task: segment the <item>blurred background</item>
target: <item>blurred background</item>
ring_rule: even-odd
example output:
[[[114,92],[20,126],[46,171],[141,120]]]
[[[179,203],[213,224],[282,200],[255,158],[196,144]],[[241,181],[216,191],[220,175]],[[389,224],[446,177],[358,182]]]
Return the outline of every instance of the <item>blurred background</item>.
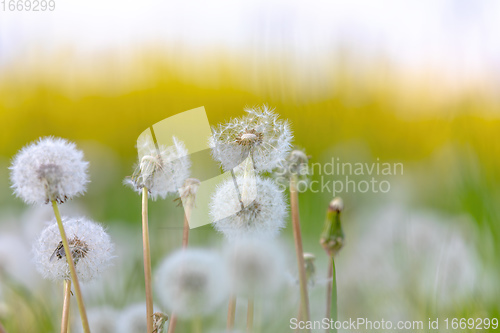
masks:
[[[121,183],[132,172],[136,157],[135,140],[144,129],[160,120],[189,109],[204,106],[212,126],[243,114],[243,108],[266,103],[291,123],[297,145],[311,155],[311,163],[328,163],[334,158],[347,163],[403,163],[403,174],[374,176],[391,184],[388,193],[342,191],[346,209],[342,216],[347,242],[337,259],[340,319],[363,317],[375,320],[425,320],[429,318],[498,318],[500,311],[498,282],[500,277],[500,172],[500,2],[485,0],[398,0],[271,1],[140,1],[56,0],[56,10],[41,12],[0,11],[0,279],[0,320],[9,332],[57,332],[63,286],[41,280],[30,260],[31,245],[52,215],[49,207],[29,207],[11,194],[8,168],[17,150],[42,136],[58,136],[76,142],[90,164],[91,181],[86,195],[60,207],[64,214],[86,215],[106,226],[116,244],[116,263],[103,279],[85,288],[87,307],[97,309],[105,307],[118,313],[142,301],[143,289],[139,197]],[[317,276],[311,287],[312,318],[323,319],[327,258],[318,242],[332,190],[306,191],[299,196],[305,251],[316,254]],[[153,269],[158,262],[181,244],[183,210],[170,198],[150,204],[150,217]],[[264,332],[288,332],[288,319],[294,315],[298,295],[291,293],[290,307],[263,317]],[[218,247],[224,239],[209,226],[191,230],[191,246]],[[295,279],[293,236],[289,225],[279,239],[289,247],[291,281]],[[345,175],[313,174],[311,179],[324,182],[344,179]],[[209,320],[212,328],[224,328],[225,309]],[[372,176],[358,175],[351,179],[370,181]],[[243,326],[245,308],[237,311]]]

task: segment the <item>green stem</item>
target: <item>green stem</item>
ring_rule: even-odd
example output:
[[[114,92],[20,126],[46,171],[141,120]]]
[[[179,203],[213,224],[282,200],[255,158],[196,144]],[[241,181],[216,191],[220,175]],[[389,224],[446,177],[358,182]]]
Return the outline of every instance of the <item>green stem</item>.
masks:
[[[302,241],[299,210],[298,193],[296,187],[296,174],[290,178],[290,197],[292,221],[298,267],[299,274],[300,294],[301,299],[300,302],[300,313],[303,321],[309,321],[310,316],[309,311],[309,304],[307,286],[307,279],[306,275]]]
[[[57,204],[57,202],[53,199],[52,204],[54,212],[57,222],[62,240],[66,258],[67,260],[70,271],[71,279],[73,283],[81,319],[84,333],[90,333],[90,329],[81,291],[72,255],[70,251],[69,246],[63,225],[59,210]]]
[[[142,223],[143,245],[144,272],[145,280],[146,305],[147,325],[147,333],[152,333],[154,328],[153,327],[153,303],[151,279],[151,266],[150,243],[149,238],[148,215],[148,189],[145,187],[143,187],[142,198]]]
[[[334,256],[331,256],[331,263],[330,265],[331,269],[330,269],[332,281],[331,279],[331,298],[330,315],[330,319],[334,321],[334,324],[338,319],[338,314],[337,293],[336,272],[335,262],[334,260]],[[337,330],[334,326],[331,330],[335,333],[337,332]]]

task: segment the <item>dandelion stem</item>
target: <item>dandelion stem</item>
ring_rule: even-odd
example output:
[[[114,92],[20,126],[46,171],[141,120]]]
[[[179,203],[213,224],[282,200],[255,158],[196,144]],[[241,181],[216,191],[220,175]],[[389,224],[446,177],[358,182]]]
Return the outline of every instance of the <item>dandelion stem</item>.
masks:
[[[145,187],[143,187],[142,198],[142,224],[143,246],[144,269],[146,298],[147,332],[149,333],[153,333],[153,300],[152,296],[151,275],[151,262],[150,247],[149,238],[148,215],[148,189]]]
[[[251,295],[248,300],[247,315],[247,333],[252,333],[253,331],[254,311],[254,299]]]
[[[65,280],[64,283],[64,296],[63,309],[61,323],[61,333],[67,333],[68,331],[69,315],[70,306],[71,286],[71,280]]]
[[[336,322],[338,317],[337,298],[336,270],[335,267],[334,256],[331,256],[331,260],[329,262],[328,276],[327,295],[327,311],[326,313],[327,317]],[[332,330],[334,333],[338,332],[334,325]],[[325,332],[329,333],[328,328]]]
[[[184,219],[183,231],[182,246],[184,250],[188,247],[189,233],[189,224],[188,222],[190,217],[191,211],[191,204],[187,203],[189,204],[184,205],[185,212]],[[172,333],[175,331],[177,320],[177,315],[174,313],[172,313],[169,320],[169,326],[168,333]]]
[[[188,212],[185,212],[184,219],[183,232],[182,243],[182,247],[187,249],[189,237],[189,230],[188,215],[187,217]],[[188,209],[186,206],[186,210]]]
[[[1,323],[0,321],[0,333],[6,333],[6,331],[2,324]]]
[[[227,324],[227,330],[228,332],[232,331],[234,327],[236,307],[236,298],[233,294],[232,296],[230,296],[228,309]]]
[[[168,333],[173,333],[175,331],[177,320],[177,316],[174,314],[172,314],[170,319],[169,320]]]
[[[301,298],[300,305],[300,312],[303,320],[308,322],[310,317],[309,312],[309,306],[307,286],[307,280],[305,268],[305,264],[303,255],[302,236],[301,238],[300,219],[299,210],[298,193],[296,187],[296,182],[297,176],[293,175],[290,180],[290,196],[292,219],[293,230],[296,252],[299,274],[300,294]]]
[[[58,207],[57,202],[53,199],[52,204],[62,240],[66,258],[67,260],[70,271],[71,279],[73,282],[75,293],[76,296],[84,333],[90,333],[90,330],[86,312],[80,287],[72,255],[70,251],[67,239]]]

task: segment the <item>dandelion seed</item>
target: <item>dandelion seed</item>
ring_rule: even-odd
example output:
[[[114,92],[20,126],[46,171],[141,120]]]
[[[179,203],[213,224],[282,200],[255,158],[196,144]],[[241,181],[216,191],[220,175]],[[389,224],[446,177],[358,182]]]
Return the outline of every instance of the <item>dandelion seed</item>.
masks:
[[[76,146],[64,139],[48,137],[39,139],[39,140],[25,147],[16,155],[10,168],[11,172],[10,176],[15,195],[29,204],[44,204],[54,201],[61,203],[85,192],[88,181],[87,171],[88,163],[83,160],[83,153],[75,148]]]
[[[142,156],[137,167],[132,176],[124,181],[125,184],[130,186],[140,194],[142,193],[142,188],[146,187],[152,199],[155,200],[159,197],[164,198],[170,193],[177,193],[178,189],[182,187],[185,181],[190,176],[190,171],[191,163],[188,156],[188,152],[183,143],[173,136],[174,145],[168,147],[162,146],[157,146],[149,139],[144,139],[138,143],[138,150]]]
[[[211,252],[199,249],[184,249],[173,254],[164,260],[159,269],[157,274],[156,285],[157,294],[159,298],[169,310],[182,318],[189,318],[200,316],[207,315],[214,311],[223,302],[227,295],[227,276],[225,267],[222,258]]]
[[[225,171],[230,171],[236,168],[236,171],[242,171],[240,165],[249,155],[252,158],[254,167],[257,172],[270,171],[279,165],[279,163],[285,159],[291,146],[291,142],[293,137],[289,125],[287,121],[279,120],[277,115],[265,105],[263,107],[244,110],[248,115],[238,119],[234,119],[227,123],[213,129],[213,136],[210,140],[210,145],[214,159],[220,162]]]
[[[64,218],[63,223],[79,280],[84,281],[89,281],[96,277],[106,268],[111,264],[113,248],[110,238],[103,228],[99,224],[83,218],[70,219]],[[58,228],[57,224],[53,223],[44,230],[33,248],[34,259],[37,269],[42,275],[45,278],[53,280],[70,280],[70,272]]]
[[[253,297],[252,295],[269,296],[276,292],[284,284],[286,276],[285,257],[281,248],[272,242],[253,239],[247,239],[234,242],[227,246],[225,250],[225,255],[228,266],[229,275],[233,290],[236,294]]]
[[[210,213],[214,228],[225,235],[229,239],[244,237],[271,238],[276,236],[285,225],[285,219],[287,215],[287,205],[283,194],[272,180],[263,178],[259,176],[247,178],[239,176],[235,178],[239,189],[246,189],[248,197],[256,199],[252,202],[248,203],[242,210],[239,198],[239,192],[234,183],[233,179],[230,179],[221,184],[216,190],[211,200],[210,207]]]

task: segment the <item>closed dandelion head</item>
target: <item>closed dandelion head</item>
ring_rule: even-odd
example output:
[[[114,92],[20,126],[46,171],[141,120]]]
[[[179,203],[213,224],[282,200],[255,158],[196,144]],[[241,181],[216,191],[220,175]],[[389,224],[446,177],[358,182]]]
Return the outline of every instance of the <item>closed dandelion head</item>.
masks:
[[[140,194],[143,187],[146,187],[152,199],[155,200],[159,197],[164,198],[170,193],[177,193],[178,189],[182,187],[186,179],[189,177],[191,164],[187,150],[182,142],[173,136],[174,145],[168,147],[161,145],[157,146],[151,139],[146,137],[138,142],[138,148],[140,159],[137,167],[132,176],[126,179],[124,183],[131,186]]]
[[[294,149],[288,155],[285,160],[282,161],[279,166],[273,173],[274,176],[281,185],[288,186],[291,177],[295,176],[297,182],[308,182],[309,170],[308,164],[309,160],[309,156],[305,152],[304,150]]]
[[[158,270],[156,280],[156,286],[157,294],[161,302],[171,311],[180,317],[185,318],[207,315],[214,311],[225,299],[227,295],[227,276],[224,264],[222,258],[215,254],[204,250],[186,249],[177,252],[165,259]]]
[[[277,114],[265,105],[259,108],[245,109],[247,114],[245,117],[234,119],[227,123],[213,129],[213,136],[210,142],[214,159],[220,162],[225,171],[230,171],[234,169],[241,171],[242,167],[237,167],[249,156],[252,158],[254,167],[257,172],[270,171],[276,167],[281,161],[285,159],[291,146],[291,142],[293,137],[289,125],[287,121],[279,120]]]
[[[109,236],[101,225],[83,218],[63,218],[63,223],[66,235],[75,266],[77,275],[82,282],[89,281],[99,276],[111,263],[113,247]],[[53,223],[44,230],[38,240],[33,247],[33,254],[37,269],[42,275],[45,278],[53,280],[70,280],[70,272],[57,223]]]
[[[284,195],[276,184],[272,180],[263,178],[259,176],[250,177],[236,176],[237,187],[233,179],[229,179],[222,183],[215,191],[210,203],[210,214],[214,228],[225,235],[229,239],[234,239],[243,237],[272,238],[278,235],[280,231],[285,225],[285,219],[287,215],[287,206]],[[240,198],[243,192],[247,198],[256,198],[250,202],[243,200],[244,204],[244,208],[242,209]]]
[[[83,153],[73,144],[64,139],[58,138],[46,137],[26,146],[16,155],[10,168],[11,172],[10,176],[15,195],[29,204],[44,204],[54,201],[62,203],[73,197],[84,193],[88,182],[88,177],[87,172],[88,162],[83,160]]]
[[[232,288],[235,293],[239,295],[252,296],[256,294],[269,296],[279,290],[285,280],[285,257],[281,248],[272,242],[253,239],[243,239],[226,246],[225,253]]]

